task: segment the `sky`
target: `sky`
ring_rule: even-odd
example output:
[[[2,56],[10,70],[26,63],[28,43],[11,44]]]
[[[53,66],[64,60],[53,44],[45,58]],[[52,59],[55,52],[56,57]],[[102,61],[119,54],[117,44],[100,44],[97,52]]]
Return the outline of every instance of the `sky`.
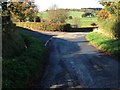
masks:
[[[101,4],[100,5],[98,1],[100,0],[35,0],[35,3],[38,7],[40,11],[44,11],[48,9],[54,5],[57,5],[58,8],[69,8],[67,9],[71,8],[75,9],[74,8],[78,9],[83,8],[90,8],[88,7],[94,8],[103,7]]]

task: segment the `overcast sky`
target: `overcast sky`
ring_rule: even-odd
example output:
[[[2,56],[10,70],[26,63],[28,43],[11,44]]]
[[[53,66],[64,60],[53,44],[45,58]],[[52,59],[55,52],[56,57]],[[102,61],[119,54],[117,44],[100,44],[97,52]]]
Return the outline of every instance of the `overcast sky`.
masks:
[[[93,8],[98,7],[102,7],[102,5],[100,5],[98,1],[100,0],[35,0],[35,3],[38,7],[40,11],[44,11],[49,8],[55,4],[59,7],[57,8],[74,8],[78,9],[82,8],[86,8],[89,7],[87,8],[92,7]]]

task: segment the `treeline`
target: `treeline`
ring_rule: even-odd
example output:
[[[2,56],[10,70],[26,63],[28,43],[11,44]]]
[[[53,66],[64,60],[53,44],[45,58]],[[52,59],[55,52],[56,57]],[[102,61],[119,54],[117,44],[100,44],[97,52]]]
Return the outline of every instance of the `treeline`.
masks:
[[[101,8],[87,8],[75,9],[65,9],[59,8],[60,10],[73,11],[77,11],[84,12],[94,10],[95,11],[99,11],[103,9]],[[48,9],[45,11],[50,11],[52,9]]]
[[[2,9],[6,10],[3,12],[5,13],[1,12],[2,14],[0,15],[5,16],[11,15],[9,16],[11,16],[11,20],[14,22],[18,22],[18,21],[22,22],[27,21],[35,22],[38,21],[36,22],[40,21],[40,18],[37,16],[38,10],[37,6],[33,3],[35,2],[31,2],[30,0],[26,0],[23,2],[21,2],[18,0],[18,2],[13,2],[10,0],[11,1],[3,2],[6,3],[7,7],[5,6],[6,7],[2,6],[5,5],[3,3],[1,4],[2,8]]]

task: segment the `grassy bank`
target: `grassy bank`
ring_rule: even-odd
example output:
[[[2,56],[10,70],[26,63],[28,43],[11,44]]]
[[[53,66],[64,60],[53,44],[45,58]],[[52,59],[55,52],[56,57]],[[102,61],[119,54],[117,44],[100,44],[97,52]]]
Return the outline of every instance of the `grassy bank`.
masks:
[[[3,58],[2,67],[3,65],[2,71],[3,79],[2,84],[3,88],[23,88],[27,86],[28,84],[32,79],[32,78],[36,76],[36,72],[40,71],[40,73],[43,69],[44,57],[46,49],[45,48],[42,43],[38,40],[28,35],[24,34],[22,32],[20,33],[22,37],[25,42],[26,46],[26,49],[18,56],[14,58]]]
[[[107,52],[111,54],[116,55],[120,54],[119,50],[120,52],[120,40],[117,40],[109,38],[105,36],[100,33],[94,32],[92,32],[90,33],[85,37],[90,41],[91,45],[92,44],[99,48],[101,50]]]

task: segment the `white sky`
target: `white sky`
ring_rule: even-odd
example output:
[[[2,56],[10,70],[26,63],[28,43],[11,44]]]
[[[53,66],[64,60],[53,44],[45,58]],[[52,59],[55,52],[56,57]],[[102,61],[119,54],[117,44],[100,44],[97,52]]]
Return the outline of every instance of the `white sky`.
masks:
[[[100,5],[98,1],[100,0],[35,0],[35,4],[37,5],[40,10],[40,11],[44,11],[49,8],[53,5],[55,4],[59,7],[57,8],[74,8],[78,9],[83,8],[88,8],[86,7],[90,8],[89,7],[93,8],[98,7],[102,7],[102,5]]]

